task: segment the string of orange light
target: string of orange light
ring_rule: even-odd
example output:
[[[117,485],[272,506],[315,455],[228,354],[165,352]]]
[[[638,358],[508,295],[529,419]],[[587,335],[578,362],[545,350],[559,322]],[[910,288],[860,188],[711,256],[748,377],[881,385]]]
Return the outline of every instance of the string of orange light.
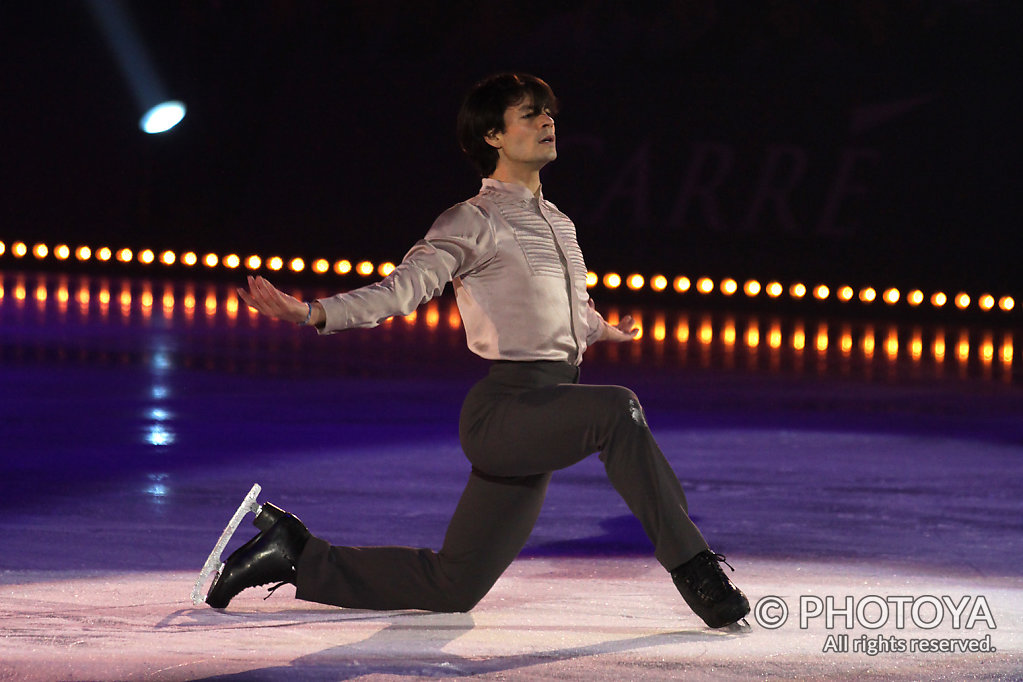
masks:
[[[647,277],[638,273],[624,275],[611,271],[602,276],[589,271],[586,282],[589,289],[601,286],[609,290],[626,289],[638,292],[646,289],[655,292],[673,291],[678,294],[695,293],[704,297],[717,293],[727,298],[740,294],[752,300],[762,295],[769,299],[808,300],[825,301],[832,299],[842,303],[857,302],[865,306],[879,301],[891,307],[902,303],[914,308],[926,305],[934,309],[948,309],[1011,312],[1015,310],[1015,299],[1009,295],[935,290],[928,294],[918,287],[905,292],[895,287],[879,288],[864,286],[857,289],[847,284],[832,286],[822,283],[810,285],[800,281],[787,283],[749,279],[741,284],[731,277],[716,281],[708,277],[691,278],[682,274],[670,278],[662,273]],[[21,241],[12,242],[9,248],[0,240],[0,258],[8,254],[15,259],[34,258],[38,261],[69,261],[153,265],[235,269],[302,272],[308,270],[318,275],[334,274],[344,276],[353,272],[363,277],[386,276],[396,267],[391,261],[375,264],[367,260],[357,262],[319,258],[308,263],[301,257],[270,256],[205,253],[144,249],[79,246],[73,248],[65,243],[51,247],[41,242],[31,246]]]

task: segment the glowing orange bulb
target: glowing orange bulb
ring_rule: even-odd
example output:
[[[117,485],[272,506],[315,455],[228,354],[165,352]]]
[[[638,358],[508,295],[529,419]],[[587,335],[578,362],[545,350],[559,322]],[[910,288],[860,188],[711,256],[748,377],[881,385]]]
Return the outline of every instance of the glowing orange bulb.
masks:
[[[720,289],[723,294],[727,296],[734,295],[738,290],[738,286],[737,282],[733,279],[728,278],[722,281],[720,285]]]
[[[4,242],[0,241],[0,256],[2,256],[6,251],[6,245]]]
[[[168,266],[173,265],[176,261],[176,254],[173,252],[168,250],[163,252],[160,256],[160,260],[163,264]]]
[[[325,259],[317,259],[312,266],[313,271],[319,274],[324,274],[329,271],[330,267],[330,263]]]
[[[380,276],[385,277],[392,273],[396,267],[394,263],[388,262],[384,262],[378,266],[377,271]]]
[[[352,269],[352,264],[347,260],[340,260],[335,263],[334,268],[335,272],[340,275],[344,275],[350,273]]]
[[[877,294],[876,290],[871,287],[866,287],[860,291],[859,296],[860,301],[866,303],[871,303],[876,300]]]
[[[956,296],[955,301],[955,305],[960,309],[966,309],[970,304],[971,300],[968,294],[961,292]]]
[[[109,261],[113,256],[112,250],[107,247],[101,247],[97,253],[97,259],[104,262]]]
[[[830,294],[829,288],[825,284],[820,284],[814,288],[813,293],[814,297],[819,300],[823,300],[827,299]]]
[[[123,263],[127,263],[132,260],[133,254],[131,250],[127,248],[122,248],[117,252],[116,259]]]
[[[374,267],[372,263],[368,261],[362,261],[356,266],[356,270],[359,274],[363,276],[368,276],[374,273]]]
[[[596,273],[589,270],[586,275],[586,284],[587,288],[592,288],[598,283],[599,279]]]
[[[674,290],[679,293],[686,293],[691,287],[691,282],[689,278],[684,276],[679,276],[674,279],[673,286]]]
[[[991,310],[995,305],[995,301],[994,297],[989,294],[984,294],[978,300],[978,304],[981,309],[985,311]]]
[[[65,260],[69,258],[71,254],[71,249],[66,245],[62,244],[58,245],[54,248],[54,255],[57,259],[61,260]]]
[[[282,258],[278,256],[275,256],[270,258],[267,262],[267,266],[270,270],[275,271],[280,271],[284,266],[284,262]]]
[[[656,291],[662,291],[666,289],[668,285],[668,281],[666,277],[662,275],[655,275],[651,280],[651,288]]]
[[[302,272],[305,268],[305,264],[303,259],[296,257],[291,260],[289,264],[289,269],[295,272]]]
[[[901,294],[899,290],[895,288],[889,288],[883,293],[882,297],[885,302],[889,305],[894,305],[900,300]]]
[[[854,297],[855,293],[852,287],[848,286],[843,286],[838,289],[837,295],[838,299],[843,302],[848,302]]]
[[[261,267],[262,263],[262,259],[257,255],[250,255],[246,260],[246,268],[250,270],[257,270]]]
[[[628,277],[627,281],[627,285],[630,289],[634,290],[638,290],[642,288],[645,282],[643,276],[639,274],[633,274]]]
[[[704,277],[697,280],[696,288],[699,292],[706,295],[712,292],[714,288],[714,282],[710,278]]]
[[[799,299],[803,298],[806,294],[807,290],[805,285],[801,283],[796,283],[790,286],[789,293],[792,298]]]
[[[924,299],[924,295],[922,291],[918,290],[912,290],[907,296],[907,301],[910,305],[915,307],[920,305]]]
[[[195,266],[198,262],[198,255],[195,253],[190,251],[185,253],[181,257],[181,262],[185,265],[189,267]]]
[[[935,307],[939,308],[944,306],[947,302],[947,296],[942,292],[935,292],[931,297],[931,304]]]
[[[24,257],[28,253],[28,248],[26,244],[22,242],[15,242],[12,246],[12,252],[15,257],[20,258]]]
[[[604,276],[603,281],[604,286],[610,289],[615,289],[621,285],[621,277],[616,273],[609,273]]]
[[[224,266],[230,269],[236,269],[241,265],[241,261],[240,257],[236,254],[230,254],[224,257],[223,262]]]
[[[203,264],[207,267],[212,268],[217,266],[219,262],[219,258],[216,254],[208,253],[203,258]]]
[[[45,259],[49,252],[48,248],[45,244],[39,243],[33,246],[33,255],[38,259]]]
[[[783,293],[784,289],[782,285],[778,282],[774,281],[769,283],[766,288],[766,291],[769,297],[774,298],[778,298]]]
[[[1000,299],[998,304],[1000,309],[1006,312],[1013,310],[1014,306],[1014,299],[1009,296],[1005,296]]]
[[[137,257],[139,261],[144,264],[148,265],[154,262],[156,257],[153,251],[149,249],[146,249],[138,253]]]
[[[755,280],[750,280],[745,283],[744,289],[745,294],[749,297],[753,297],[758,296],[761,291],[761,285],[759,281]]]
[[[75,254],[76,258],[80,261],[86,261],[90,259],[92,255],[91,249],[87,246],[80,246],[76,248]]]

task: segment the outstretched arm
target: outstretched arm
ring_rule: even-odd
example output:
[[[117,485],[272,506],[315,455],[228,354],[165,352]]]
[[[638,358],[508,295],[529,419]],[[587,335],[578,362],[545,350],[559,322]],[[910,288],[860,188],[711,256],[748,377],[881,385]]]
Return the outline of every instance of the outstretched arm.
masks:
[[[244,302],[262,314],[278,319],[299,324],[305,324],[322,328],[325,322],[325,312],[321,304],[317,301],[307,303],[299,300],[279,290],[263,277],[249,275],[248,280],[248,292],[243,288],[236,289]]]

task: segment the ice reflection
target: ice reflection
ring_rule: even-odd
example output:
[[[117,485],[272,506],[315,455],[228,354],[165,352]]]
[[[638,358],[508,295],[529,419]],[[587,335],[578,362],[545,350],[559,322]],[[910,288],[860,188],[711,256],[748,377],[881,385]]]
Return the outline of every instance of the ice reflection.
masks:
[[[629,313],[642,328],[638,340],[624,348],[614,344],[596,344],[588,353],[588,358],[614,363],[679,363],[704,368],[731,368],[739,362],[744,369],[769,372],[808,371],[870,377],[880,368],[884,377],[894,372],[940,376],[951,370],[959,375],[1012,382],[1014,361],[1014,332],[1009,328],[987,328],[979,318],[967,318],[962,324],[913,322],[907,323],[803,318],[791,316],[646,308],[601,306],[606,319],[613,324]],[[32,319],[49,326],[55,323],[106,324],[110,322],[162,329],[160,345],[147,359],[152,378],[152,399],[159,403],[171,397],[166,376],[174,370],[175,354],[172,342],[196,327],[207,327],[212,344],[253,339],[242,329],[274,330],[273,340],[284,357],[301,357],[301,332],[262,317],[241,303],[232,284],[157,281],[138,279],[23,273],[0,273],[0,315],[6,318]],[[464,345],[461,320],[453,300],[447,295],[406,316],[385,321],[374,338],[377,344],[408,337],[414,344],[456,346]],[[185,355],[181,361],[234,371],[244,364],[244,354],[226,348],[214,361],[212,354]],[[148,417],[147,443],[164,446],[174,443],[173,417],[165,410],[163,418]],[[295,294],[309,299],[332,292],[295,290]],[[291,344],[288,348],[278,345],[284,334]]]
[[[161,447],[172,445],[175,441],[175,434],[171,424],[173,414],[161,404],[170,397],[171,393],[167,386],[166,375],[174,369],[173,357],[169,348],[165,345],[159,345],[151,354],[148,364],[153,381],[150,390],[150,396],[158,403],[147,410],[146,417],[148,422],[146,430],[145,440],[148,444]]]
[[[165,473],[155,473],[147,475],[147,486],[144,490],[145,494],[154,505],[162,505],[166,500],[170,493],[170,489],[167,483],[169,476]]]

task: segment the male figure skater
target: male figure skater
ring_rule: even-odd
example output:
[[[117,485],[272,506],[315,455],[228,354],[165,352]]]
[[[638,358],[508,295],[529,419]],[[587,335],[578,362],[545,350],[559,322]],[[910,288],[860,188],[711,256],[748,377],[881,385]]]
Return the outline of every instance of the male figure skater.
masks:
[[[690,519],[680,483],[652,437],[636,395],[624,387],[578,385],[579,368],[586,346],[598,341],[626,342],[638,333],[630,316],[611,326],[595,310],[586,289],[586,270],[572,221],[542,196],[539,170],[557,157],[555,127],[556,98],[546,82],[524,74],[500,74],[481,81],[468,94],[458,115],[458,142],[484,178],[478,195],[445,211],[391,274],[378,283],[314,302],[303,302],[285,294],[260,277],[248,277],[248,290],[238,289],[243,301],[265,315],[314,327],[322,334],[375,326],[387,318],[410,313],[452,283],[470,350],[493,362],[489,374],[469,391],[460,414],[459,439],[472,468],[439,552],[405,547],[336,547],[312,535],[296,517],[267,504],[255,523],[263,531],[231,555],[206,598],[211,607],[223,608],[243,589],[273,582],[295,584],[298,599],[361,609],[420,609],[442,612],[468,611],[478,603],[524,546],[541,508],[551,474],[598,451],[610,481],[640,521],[664,567],[689,605],[712,628],[736,623],[750,611],[748,601],[720,569],[724,556],[713,553]]]

